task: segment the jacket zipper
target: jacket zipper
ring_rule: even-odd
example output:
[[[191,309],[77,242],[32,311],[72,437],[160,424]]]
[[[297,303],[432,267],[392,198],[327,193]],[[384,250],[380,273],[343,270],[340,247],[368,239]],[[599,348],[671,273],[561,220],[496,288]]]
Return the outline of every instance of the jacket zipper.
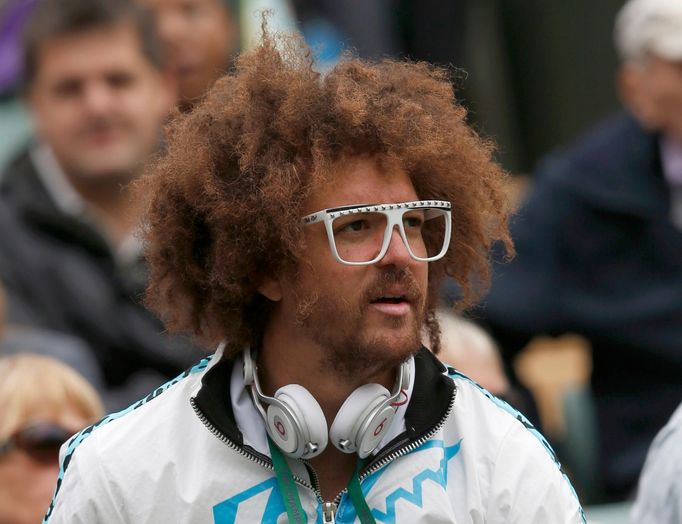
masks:
[[[335,524],[335,517],[337,509],[337,504],[333,502],[323,502],[323,524]]]
[[[395,451],[389,452],[382,458],[373,463],[363,471],[359,478],[360,482],[389,463],[407,454],[421,446],[440,430],[453,410],[457,392],[455,388],[446,411],[437,424],[427,434],[409,444],[409,440],[402,441],[394,446]],[[274,472],[274,466],[268,458],[250,452],[234,443],[208,420],[196,404],[195,397],[190,397],[190,403],[195,413],[208,430],[228,446],[243,456],[269,470]],[[346,487],[330,502],[324,501],[319,489],[299,477],[292,475],[295,482],[312,491],[323,508],[323,520],[325,524],[335,522],[335,515],[342,497],[347,491]],[[315,471],[310,464],[304,460],[315,483],[319,486],[319,480]]]
[[[429,440],[442,428],[453,409],[458,389],[454,388],[450,402],[446,411],[437,424],[426,434],[420,438],[406,445],[402,442],[395,445],[396,451],[391,452],[387,451],[383,458],[378,459],[377,461],[370,464],[359,477],[360,482],[389,463],[415,450]]]
[[[261,455],[250,452],[236,444],[210,422],[196,404],[194,397],[190,397],[190,403],[195,413],[203,424],[205,425],[210,432],[229,447],[243,456],[270,471],[274,471],[274,466],[269,458]],[[304,487],[311,490],[316,496],[320,504],[325,504],[320,491],[312,485],[296,475],[292,475],[295,482]],[[310,470],[314,473],[313,478],[317,479],[314,471],[311,466]]]
[[[271,471],[274,471],[274,467],[270,459],[262,455],[250,452],[236,444],[210,422],[196,404],[194,397],[190,398],[190,403],[195,413],[207,428],[213,434],[229,447],[236,451],[243,456]],[[314,491],[315,491],[314,487],[302,479],[294,475],[294,480],[303,486]]]

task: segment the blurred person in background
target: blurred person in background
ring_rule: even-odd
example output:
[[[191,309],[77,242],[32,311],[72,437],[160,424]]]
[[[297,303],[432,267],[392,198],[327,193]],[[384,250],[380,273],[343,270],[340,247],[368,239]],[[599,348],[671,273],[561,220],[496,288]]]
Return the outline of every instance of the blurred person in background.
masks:
[[[50,502],[58,474],[58,455],[60,447],[73,434],[99,419],[103,413],[101,402],[92,387],[78,374],[67,366],[48,357],[28,354],[13,356],[0,356],[0,524],[35,524],[40,522]]]
[[[164,68],[161,45],[155,35],[153,19],[147,11],[128,0],[42,0],[32,14],[24,36],[24,90],[36,127],[37,140],[10,164],[0,184],[0,198],[20,226],[6,231],[10,238],[0,243],[0,258],[9,292],[8,321],[14,324],[31,325],[63,332],[83,339],[98,360],[108,390],[107,404],[113,409],[125,405],[176,374],[197,357],[184,339],[174,342],[186,349],[167,353],[168,340],[159,321],[139,303],[146,283],[146,269],[135,234],[137,217],[126,186],[137,177],[146,161],[160,148],[162,124],[175,101],[174,81]]]
[[[500,354],[496,344],[489,334],[474,323],[445,309],[440,308],[436,313],[441,330],[441,349],[437,357],[444,363],[452,366],[498,397],[506,397],[510,391],[510,384],[505,372]]]
[[[25,23],[38,0],[1,0],[0,5],[0,171],[4,168],[6,164],[29,139],[31,134],[30,123],[26,110],[20,98],[17,94],[21,65],[21,36]]]
[[[541,429],[541,422],[537,408],[531,393],[512,384],[508,377],[498,345],[488,333],[474,322],[446,307],[439,308],[436,312],[441,331],[441,348],[437,355],[439,360],[475,382],[492,394],[511,405],[529,419],[536,428]]]
[[[658,434],[650,447],[642,473],[639,480],[637,497],[631,512],[631,523],[679,524],[682,520],[682,441],[682,403],[666,425]]]
[[[56,359],[75,369],[94,387],[101,392],[105,389],[100,368],[96,359],[87,345],[81,339],[67,334],[30,325],[7,324],[6,319],[7,293],[0,281],[0,354],[10,355],[28,352],[42,354]],[[2,213],[0,208],[0,238],[14,237],[2,233],[7,231],[6,226],[17,227],[16,223],[6,223],[7,216]],[[0,260],[0,277],[6,278],[2,265],[2,260]]]
[[[229,69],[233,57],[238,47],[239,37],[237,24],[233,13],[227,4],[227,0],[137,0],[138,3],[150,9],[154,15],[158,32],[164,46],[169,68],[177,80],[181,109],[188,109],[205,94],[215,81]]]
[[[605,121],[581,139],[550,156],[538,167],[533,191],[511,226],[518,253],[512,264],[497,267],[490,293],[479,313],[509,358],[536,334],[578,333],[590,341],[593,355],[592,387],[597,409],[600,458],[599,471],[606,499],[617,500],[631,496],[651,441],[682,399],[682,3],[678,0],[632,0],[623,7],[616,20],[615,41],[622,60],[617,85],[626,111]]]
[[[20,316],[30,317],[30,302],[39,301],[45,308],[57,310],[61,307],[61,300],[50,293],[44,293],[42,287],[33,285],[33,280],[43,269],[42,263],[50,255],[45,251],[37,252],[38,247],[30,239],[31,235],[0,200],[0,237],[3,241],[4,249],[0,250],[0,354],[7,355],[26,352],[36,353],[52,357],[71,367],[84,377],[94,387],[101,392],[106,390],[98,362],[88,345],[78,337],[32,324],[20,324],[7,320],[7,307],[10,300],[14,310],[25,311]],[[4,252],[9,252],[23,260],[20,272],[13,269],[14,264],[5,257]]]

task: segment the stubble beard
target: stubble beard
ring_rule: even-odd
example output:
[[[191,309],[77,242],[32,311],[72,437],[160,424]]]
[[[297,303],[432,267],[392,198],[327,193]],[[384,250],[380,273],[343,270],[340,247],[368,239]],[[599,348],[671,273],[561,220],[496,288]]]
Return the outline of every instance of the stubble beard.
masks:
[[[297,313],[297,321],[315,343],[322,348],[321,365],[324,371],[334,370],[335,374],[351,380],[369,373],[398,366],[417,352],[421,345],[421,335],[426,309],[425,297],[411,273],[406,270],[398,271],[386,269],[382,271],[376,281],[360,294],[356,303],[351,303],[344,297],[335,296],[320,288],[316,290],[299,290],[299,309]],[[412,314],[408,318],[385,317],[378,329],[366,323],[367,310],[370,306],[370,301],[381,294],[386,285],[400,282],[407,287]]]

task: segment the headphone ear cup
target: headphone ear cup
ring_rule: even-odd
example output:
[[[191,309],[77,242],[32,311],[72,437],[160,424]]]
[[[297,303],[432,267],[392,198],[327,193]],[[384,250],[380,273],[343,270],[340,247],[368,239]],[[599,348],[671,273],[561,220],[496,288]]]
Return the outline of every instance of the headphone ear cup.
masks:
[[[364,458],[370,454],[381,441],[395,414],[395,411],[388,401],[390,394],[386,388],[378,384],[366,384],[356,389],[346,400],[341,407],[330,429],[330,437],[334,446],[346,453],[357,453],[360,458]]]
[[[268,433],[276,445],[287,455],[294,458],[311,458],[321,453],[326,447],[328,442],[327,423],[321,408],[312,395],[303,387],[297,384],[289,384],[277,390],[274,397],[279,403],[289,409],[294,418],[277,404],[273,403],[268,406],[266,420],[266,426]]]

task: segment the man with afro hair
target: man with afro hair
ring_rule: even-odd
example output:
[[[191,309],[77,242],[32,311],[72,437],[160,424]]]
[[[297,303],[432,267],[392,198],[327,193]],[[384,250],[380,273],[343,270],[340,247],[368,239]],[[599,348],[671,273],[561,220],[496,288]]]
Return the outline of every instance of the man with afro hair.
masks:
[[[170,125],[166,149],[138,186],[146,208],[145,241],[152,275],[147,299],[172,331],[189,332],[219,349],[192,369],[123,412],[110,416],[72,439],[62,451],[60,481],[45,522],[297,522],[387,522],[584,523],[581,507],[546,441],[523,416],[438,360],[439,330],[435,314],[438,286],[446,275],[462,286],[462,306],[472,303],[486,283],[490,245],[500,239],[510,251],[502,169],[491,160],[492,147],[465,124],[465,110],[456,103],[447,72],[425,64],[386,60],[375,64],[348,57],[326,74],[316,73],[309,49],[296,37],[278,38],[265,33],[260,46],[237,59],[235,72],[219,80],[202,103]],[[421,346],[422,337],[430,341],[432,352]]]

